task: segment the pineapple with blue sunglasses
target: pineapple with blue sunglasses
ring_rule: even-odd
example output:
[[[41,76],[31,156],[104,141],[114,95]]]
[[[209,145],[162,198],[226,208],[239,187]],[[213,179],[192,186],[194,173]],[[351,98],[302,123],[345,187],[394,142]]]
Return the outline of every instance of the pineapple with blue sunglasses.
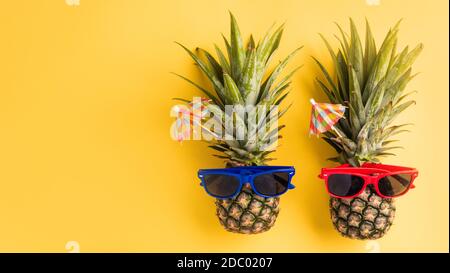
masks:
[[[250,112],[250,119],[243,119],[243,126],[246,133],[243,139],[235,140],[228,139],[224,140],[212,139],[210,147],[221,154],[215,156],[225,160],[227,169],[215,170],[217,176],[213,175],[214,170],[199,170],[199,176],[206,191],[216,199],[217,214],[221,223],[226,230],[239,233],[252,234],[260,233],[269,230],[274,224],[279,212],[280,194],[293,187],[290,181],[294,173],[293,169],[285,169],[276,174],[276,167],[265,167],[268,161],[273,160],[270,156],[275,148],[267,149],[267,144],[275,131],[270,131],[261,138],[251,139],[249,134],[251,125],[246,121],[251,120],[251,115],[261,115],[260,113]],[[272,106],[280,106],[288,94],[292,76],[297,69],[293,70],[283,77],[279,77],[291,58],[297,53],[300,48],[290,54],[269,72],[268,67],[274,53],[278,48],[283,31],[283,25],[273,31],[269,31],[257,44],[251,35],[246,45],[244,45],[239,28],[233,15],[231,14],[231,36],[229,40],[224,37],[227,55],[216,45],[217,60],[213,55],[202,49],[198,49],[196,54],[182,45],[211,84],[212,90],[201,86],[182,76],[181,77],[201,90],[213,106],[217,106],[212,111],[226,112],[225,105],[239,105],[256,107],[261,106],[268,106],[262,116],[269,116]],[[227,196],[210,193],[208,182],[213,182],[217,189],[223,190],[227,186],[231,187]],[[261,193],[256,185],[264,178],[271,179],[272,184],[264,182],[269,194]],[[289,106],[276,113],[278,118],[285,114]],[[276,134],[285,126],[276,126]],[[256,174],[260,173],[259,179]],[[200,55],[204,56],[203,60]]]

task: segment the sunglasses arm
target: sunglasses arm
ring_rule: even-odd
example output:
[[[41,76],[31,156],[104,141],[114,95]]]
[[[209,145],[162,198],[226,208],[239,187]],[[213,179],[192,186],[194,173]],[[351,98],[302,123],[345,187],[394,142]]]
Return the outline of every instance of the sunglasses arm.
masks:
[[[416,187],[413,180],[410,186],[410,189],[414,189]],[[413,176],[414,179],[417,178],[418,174],[419,173],[414,173]]]
[[[203,174],[198,173],[198,178],[202,179],[203,178]],[[198,184],[203,187],[203,180],[201,183]]]

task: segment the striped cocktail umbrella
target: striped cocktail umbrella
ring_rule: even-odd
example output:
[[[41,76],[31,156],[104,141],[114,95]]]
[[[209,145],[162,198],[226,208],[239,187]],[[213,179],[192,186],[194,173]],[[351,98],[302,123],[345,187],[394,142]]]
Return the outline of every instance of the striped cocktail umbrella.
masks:
[[[312,98],[310,101],[312,105],[312,109],[309,134],[313,134],[318,135],[327,131],[331,129],[334,130],[339,137],[342,137],[338,130],[334,126],[339,120],[344,117],[345,110],[345,106],[340,104],[318,103]]]
[[[193,127],[194,123],[202,128],[203,128],[201,122],[207,115],[209,111],[207,107],[211,101],[210,99],[202,98],[200,100],[188,103],[188,107],[179,107],[177,106],[176,110],[178,113],[178,117],[176,121],[176,129],[175,134],[176,138],[180,143],[184,140],[190,139],[191,131],[192,126]]]

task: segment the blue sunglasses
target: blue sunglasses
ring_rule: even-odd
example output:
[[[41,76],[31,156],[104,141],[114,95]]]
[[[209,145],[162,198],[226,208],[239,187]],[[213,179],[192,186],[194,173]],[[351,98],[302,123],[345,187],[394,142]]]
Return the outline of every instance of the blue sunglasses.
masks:
[[[277,197],[278,196],[285,193],[288,189],[293,189],[296,187],[290,182],[295,173],[294,167],[284,166],[242,166],[244,167],[239,167],[216,169],[202,169],[198,171],[198,176],[201,180],[201,186],[203,186],[208,194],[218,199],[231,199],[238,195],[244,185],[248,183],[256,194],[265,198]]]

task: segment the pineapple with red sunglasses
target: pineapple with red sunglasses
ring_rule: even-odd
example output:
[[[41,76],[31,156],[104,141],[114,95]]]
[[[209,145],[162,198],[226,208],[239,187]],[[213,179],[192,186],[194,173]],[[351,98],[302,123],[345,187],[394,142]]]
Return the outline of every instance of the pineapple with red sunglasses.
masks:
[[[408,98],[411,93],[404,94],[405,87],[413,77],[411,67],[422,48],[421,44],[410,50],[407,46],[398,52],[396,47],[399,24],[390,29],[381,46],[377,49],[369,26],[366,22],[366,33],[363,44],[353,21],[350,18],[350,32],[347,36],[339,26],[342,37],[339,37],[341,48],[335,52],[328,42],[324,39],[332,59],[336,77],[332,76],[319,61],[315,59],[324,75],[323,80],[318,79],[318,84],[332,104],[318,103],[312,100],[313,112],[310,128],[310,132],[315,134],[324,133],[323,139],[335,149],[338,154],[333,160],[343,165],[333,168],[323,168],[319,177],[325,180],[326,189],[330,195],[330,209],[333,225],[345,237],[360,239],[376,239],[384,236],[392,225],[395,214],[394,198],[403,195],[414,187],[413,183],[418,174],[417,170],[412,168],[380,164],[380,158],[387,155],[392,155],[391,150],[399,147],[391,145],[395,142],[391,137],[404,131],[407,124],[393,124],[395,117],[416,102]]]

